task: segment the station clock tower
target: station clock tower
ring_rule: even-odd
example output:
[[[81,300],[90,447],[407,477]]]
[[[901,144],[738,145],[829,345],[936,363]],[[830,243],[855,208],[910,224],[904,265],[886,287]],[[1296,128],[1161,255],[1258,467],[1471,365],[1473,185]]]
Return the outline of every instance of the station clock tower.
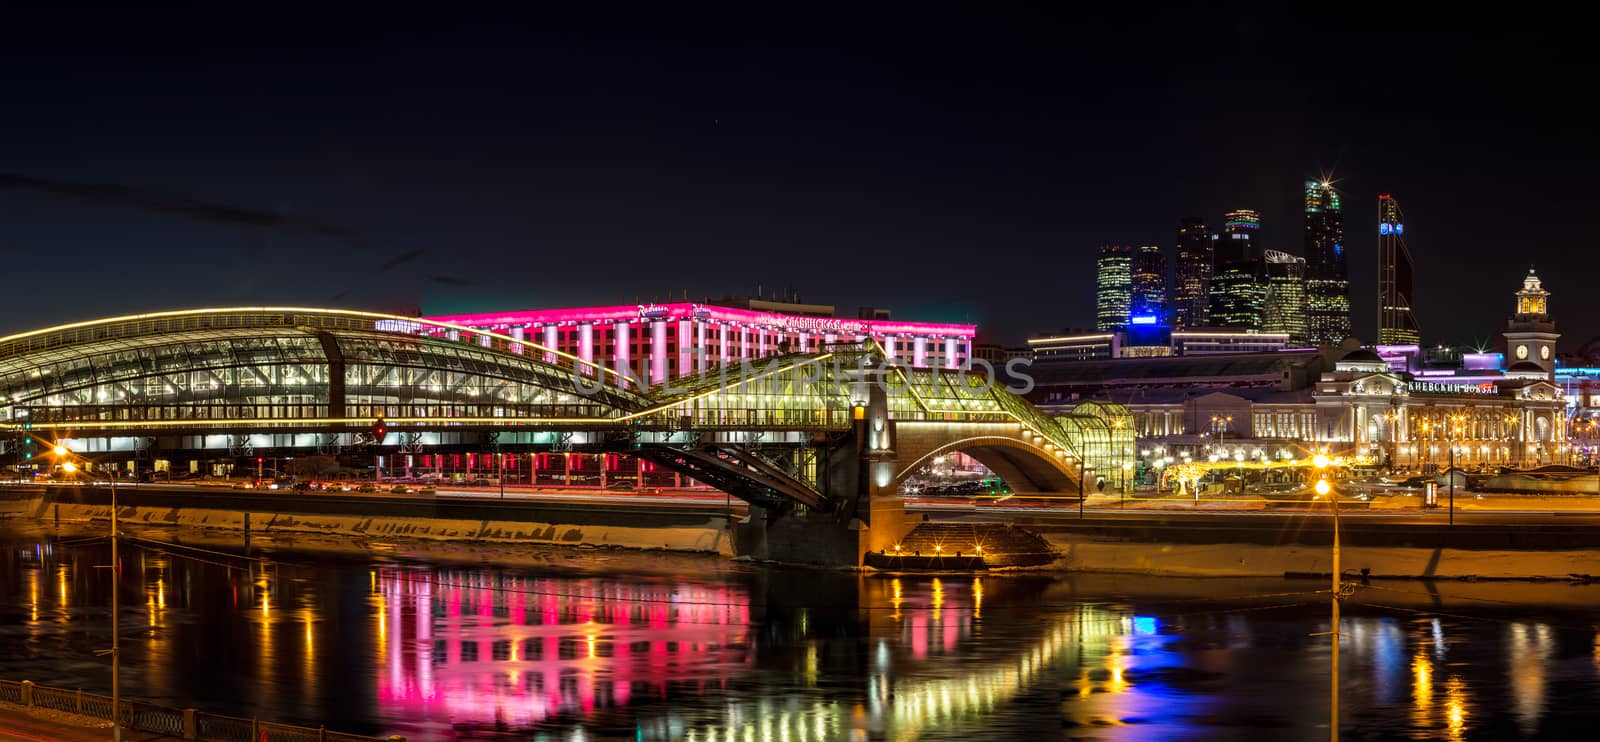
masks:
[[[1531,364],[1543,371],[1547,379],[1552,378],[1555,364],[1555,344],[1559,337],[1548,313],[1548,291],[1544,289],[1534,269],[1530,268],[1521,288],[1516,294],[1516,310],[1503,334],[1506,344],[1506,362],[1508,370],[1518,370],[1519,364]],[[1532,371],[1528,366],[1522,365],[1521,369]]]

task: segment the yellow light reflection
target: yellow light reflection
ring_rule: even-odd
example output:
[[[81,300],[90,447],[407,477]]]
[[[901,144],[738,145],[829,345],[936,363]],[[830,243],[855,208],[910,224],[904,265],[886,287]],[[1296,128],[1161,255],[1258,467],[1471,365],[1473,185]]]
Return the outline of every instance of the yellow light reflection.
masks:
[[[902,585],[899,578],[895,578],[891,580],[892,595],[891,602],[893,609],[893,613],[891,617],[896,620],[901,619],[901,613],[900,609],[902,602]],[[1596,641],[1600,641],[1599,637]]]
[[[37,622],[40,597],[40,582],[41,578],[39,569],[29,570],[29,584],[30,622]]]
[[[1447,730],[1448,735],[1451,740],[1460,740],[1464,738],[1464,734],[1467,729],[1469,702],[1467,698],[1465,684],[1458,676],[1452,675],[1447,680],[1445,686],[1445,703]]]
[[[935,577],[932,582],[932,606],[936,611],[942,608],[944,598],[944,594],[942,582],[939,578]]]
[[[974,601],[974,619],[981,619],[981,615],[983,596],[983,585],[980,577],[974,577],[972,585],[972,590]]]
[[[68,605],[69,584],[68,575],[68,567],[62,564],[57,571],[58,592],[60,608],[65,610]]]

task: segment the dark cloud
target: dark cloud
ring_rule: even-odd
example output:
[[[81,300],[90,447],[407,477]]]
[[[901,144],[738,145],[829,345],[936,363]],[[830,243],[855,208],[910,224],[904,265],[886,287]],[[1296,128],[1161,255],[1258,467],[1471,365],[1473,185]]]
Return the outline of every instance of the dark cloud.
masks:
[[[172,216],[196,222],[251,228],[292,236],[310,236],[334,239],[354,247],[366,247],[366,241],[352,231],[332,224],[290,216],[275,212],[205,202],[186,197],[140,188],[115,184],[67,182],[10,173],[0,173],[0,190],[23,190],[66,198],[88,203],[139,209],[148,212]]]

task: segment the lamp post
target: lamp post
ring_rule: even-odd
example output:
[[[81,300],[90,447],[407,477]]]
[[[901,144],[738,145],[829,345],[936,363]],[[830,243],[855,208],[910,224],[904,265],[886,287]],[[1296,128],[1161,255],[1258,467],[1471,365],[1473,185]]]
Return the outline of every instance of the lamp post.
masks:
[[[1080,455],[1079,460],[1080,475],[1079,478],[1079,516],[1081,521],[1084,517],[1084,504],[1085,498],[1084,479],[1086,475],[1086,463]]]
[[[1211,420],[1213,425],[1213,429],[1216,433],[1216,443],[1220,446],[1225,437],[1226,430],[1233,418],[1231,415],[1212,415]]]
[[[1452,417],[1452,440],[1450,448],[1449,497],[1449,506],[1448,525],[1453,526],[1453,506],[1456,472],[1455,459],[1459,440],[1462,430],[1462,416],[1458,414]]]
[[[120,694],[120,612],[119,598],[120,586],[119,530],[117,501],[116,473],[113,469],[111,480],[111,506],[110,531],[112,587],[111,604],[112,626],[112,647],[109,653],[112,658],[112,688],[113,742],[121,742],[122,736]],[[75,474],[78,469],[77,464],[69,459],[61,462],[61,468],[69,474]],[[57,444],[52,451],[59,460],[72,454],[65,446]]]
[[[1123,462],[1120,467],[1121,471],[1119,482],[1119,508],[1125,508],[1126,488],[1128,473],[1133,467],[1132,462]]]
[[[1331,668],[1330,713],[1331,741],[1339,742],[1339,684],[1340,620],[1341,564],[1339,520],[1336,495],[1324,475],[1330,459],[1324,454],[1318,453],[1312,461],[1319,477],[1314,490],[1321,496],[1329,496],[1333,522],[1331,598],[1331,637],[1332,641]]]

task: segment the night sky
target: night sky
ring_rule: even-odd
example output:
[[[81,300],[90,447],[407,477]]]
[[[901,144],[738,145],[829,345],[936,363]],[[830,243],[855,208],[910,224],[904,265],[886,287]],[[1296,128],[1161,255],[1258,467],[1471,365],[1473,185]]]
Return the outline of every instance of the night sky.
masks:
[[[1344,193],[1356,329],[1369,342],[1375,334],[1376,194],[1393,193],[1406,211],[1406,233],[1419,270],[1417,310],[1426,341],[1473,343],[1498,334],[1527,266],[1540,268],[1567,348],[1600,334],[1594,310],[1597,158],[1595,64],[1579,24],[1548,18],[1394,16],[1370,8],[1324,3],[1312,12],[1197,7],[1098,14],[1064,4],[1034,13],[988,4],[861,11],[808,4],[777,10],[643,12],[608,4],[594,17],[468,12],[454,5],[280,14],[270,3],[169,15],[121,10],[46,17],[10,12],[0,25],[0,252],[9,268],[0,333],[109,314],[224,304],[293,303],[435,313],[702,297],[792,286],[805,301],[890,307],[901,320],[973,321],[998,342],[1093,323],[1093,255],[1100,242],[1164,244],[1172,260],[1178,219],[1248,206],[1264,212],[1264,246],[1301,254],[1300,183],[1330,170]]]

